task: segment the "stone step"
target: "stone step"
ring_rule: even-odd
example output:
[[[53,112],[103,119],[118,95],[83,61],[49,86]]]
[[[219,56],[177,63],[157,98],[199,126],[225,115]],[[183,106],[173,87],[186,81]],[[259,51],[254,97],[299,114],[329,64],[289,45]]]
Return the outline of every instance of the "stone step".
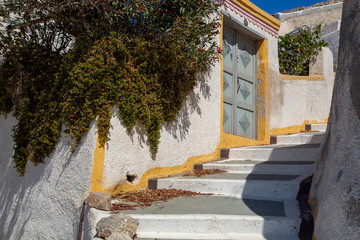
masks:
[[[257,174],[222,173],[222,174],[207,175],[199,178],[195,177],[176,177],[157,179],[151,179],[149,185],[153,189],[180,189],[203,193],[216,194],[228,196],[233,196],[241,198],[268,199],[295,199],[299,188],[299,184],[304,177],[300,175]]]
[[[223,150],[221,154],[222,160],[196,165],[195,169],[220,169],[229,171],[221,174],[206,175],[202,177],[190,176],[177,176],[159,179],[149,179],[149,189],[179,189],[202,193],[207,195],[197,195],[190,197],[182,197],[171,199],[166,202],[157,202],[149,207],[137,207],[133,210],[119,211],[119,213],[128,214],[139,221],[137,232],[137,239],[227,239],[250,240],[298,240],[301,219],[296,199],[301,181],[313,173],[314,158],[318,152],[319,143],[309,144],[279,144],[267,146],[246,147]],[[91,209],[86,214],[84,225],[86,229],[94,229],[97,221],[102,217],[107,216],[112,213]]]
[[[145,236],[145,237],[138,238],[140,237],[135,238],[135,240],[185,240],[183,239],[190,240],[205,239],[218,240],[222,239],[235,240],[266,240],[266,238],[261,234],[237,234],[237,236],[233,236],[236,234],[233,234],[230,239],[229,237],[231,236],[224,236],[224,234],[219,235],[213,234],[201,234],[193,235],[178,233],[174,233],[170,235],[166,236],[158,234],[154,237],[150,237],[155,235],[154,233],[142,233],[142,236]]]
[[[176,214],[162,215],[142,215],[130,214],[131,217],[139,220],[139,226],[136,233],[140,237],[152,237],[156,238],[160,237],[164,238],[197,239],[252,239],[247,237],[257,234],[268,240],[291,239],[297,239],[298,231],[300,223],[300,219],[292,219],[281,217],[268,217],[252,216],[230,215],[200,215],[192,214],[180,215]]]
[[[261,146],[234,148],[223,150],[223,152],[227,151],[227,154],[223,153],[222,156],[230,159],[239,160],[250,160],[273,161],[314,161],[316,154],[318,153],[320,144],[304,144],[300,145],[288,144],[277,144],[275,145]]]
[[[224,234],[219,235],[211,234],[201,234],[193,235],[178,233],[169,234],[168,236],[162,236],[159,234],[156,235],[156,237],[150,237],[154,235],[154,233],[142,233],[142,236],[150,236],[147,238],[142,237],[140,238],[138,237],[134,239],[137,240],[184,240],[184,239],[188,240],[207,239],[218,240],[222,239],[235,240],[266,240],[266,238],[261,234],[237,234],[237,236],[232,236],[229,238],[230,236],[224,236]],[[289,238],[284,238],[287,239]]]
[[[276,144],[309,144],[321,143],[325,134],[322,132],[311,132],[309,133],[302,133],[286,135],[272,136],[272,141],[276,141]],[[275,138],[276,140],[273,139]]]
[[[249,174],[251,173],[256,174],[276,174],[307,175],[311,175],[313,171],[314,165],[312,161],[268,161],[236,160],[220,160],[222,161],[209,162],[211,163],[198,164],[194,166],[194,170],[211,169],[218,169],[223,170],[234,173],[234,172],[238,173]]]
[[[191,197],[181,197],[170,200],[166,202],[158,202],[147,208],[140,208],[133,210],[121,211],[121,213],[129,214],[132,217],[139,220],[139,226],[137,232],[138,238],[183,239],[271,239],[297,239],[297,229],[299,229],[300,223],[296,201],[277,201],[246,199],[222,196],[208,196],[198,195]]]
[[[229,240],[280,240],[278,239],[285,240],[299,240],[298,236],[291,235],[277,234],[269,235],[269,234],[265,237],[261,234],[254,234],[224,233],[216,234],[212,233],[208,234],[199,234],[177,233],[159,233],[150,232],[146,233],[139,233],[142,237],[134,239],[137,240],[192,240],[203,239],[220,240],[224,239]]]
[[[327,124],[307,124],[306,127],[307,130],[316,131],[322,132],[326,132],[327,126]]]
[[[165,202],[157,202],[148,207],[138,207],[133,210],[127,210],[112,212],[99,210],[94,208],[87,208],[85,215],[84,228],[94,230],[96,224],[100,219],[117,213],[126,214],[139,221],[139,225],[136,233],[139,239],[233,239],[253,240],[270,239],[276,240],[279,239],[285,239],[289,240],[296,239],[301,220],[299,217],[297,202],[294,200],[286,200],[280,201],[245,199],[224,196],[202,195],[197,195],[190,197],[180,197],[169,200]],[[89,239],[94,233],[89,232],[85,240]]]

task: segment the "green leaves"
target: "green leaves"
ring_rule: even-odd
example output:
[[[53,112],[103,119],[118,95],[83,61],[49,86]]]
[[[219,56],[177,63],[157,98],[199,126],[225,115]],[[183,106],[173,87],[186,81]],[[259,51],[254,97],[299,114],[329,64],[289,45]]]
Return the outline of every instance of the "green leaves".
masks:
[[[206,71],[206,67],[214,62],[218,56],[216,38],[219,25],[217,19],[208,19],[217,9],[218,5],[211,0],[138,0],[126,1],[114,0],[62,1],[44,0],[41,5],[35,0],[16,0],[6,3],[7,17],[16,12],[22,23],[14,26],[1,36],[0,46],[6,60],[0,68],[0,114],[6,114],[12,111],[19,123],[14,129],[14,159],[18,173],[23,176],[28,160],[39,164],[54,151],[61,133],[61,126],[65,124],[65,134],[70,137],[69,142],[73,152],[88,131],[91,122],[96,120],[100,142],[103,146],[109,139],[111,109],[117,106],[119,119],[130,135],[136,125],[146,135],[151,154],[157,153],[159,143],[161,126],[175,120],[185,98],[195,87],[198,73]]]
[[[317,56],[320,51],[322,47],[329,46],[324,40],[321,40],[321,25],[318,25],[315,30],[316,31],[311,32],[301,29],[299,34],[295,35],[289,34],[279,37],[278,49],[279,53],[279,63],[280,73],[284,74],[295,75],[303,75],[305,76],[309,75],[309,65],[312,58]]]

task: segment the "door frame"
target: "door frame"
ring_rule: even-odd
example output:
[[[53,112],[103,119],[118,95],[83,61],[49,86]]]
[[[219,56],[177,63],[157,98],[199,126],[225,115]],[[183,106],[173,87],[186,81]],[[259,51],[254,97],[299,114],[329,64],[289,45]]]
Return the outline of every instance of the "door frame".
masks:
[[[231,98],[225,98],[225,95],[223,95],[223,102],[232,105],[232,111],[231,130],[229,134],[252,139],[257,139],[258,125],[257,92],[257,59],[257,44],[255,40],[245,35],[241,32],[226,24],[224,24],[224,28],[228,29],[227,31],[231,32],[233,39],[232,39],[234,57],[231,69],[223,65],[223,69],[222,74],[227,73],[232,75],[232,83],[233,89],[232,93]],[[246,46],[249,43],[248,51],[253,59],[251,65],[252,69],[250,75],[242,73],[238,67],[241,62],[239,58],[239,54],[240,48],[239,43],[243,40]],[[238,108],[248,112],[252,115],[252,119],[251,124],[252,132],[251,136],[243,136],[237,135],[239,126],[238,121],[240,121],[240,116],[238,116]],[[238,102],[239,86],[239,81],[247,82],[252,85],[251,88],[252,97],[251,104],[247,104],[246,102]]]
[[[246,37],[254,42],[255,71],[254,82],[256,85],[254,95],[255,95],[254,114],[255,122],[253,138],[248,138],[226,133],[222,131],[227,139],[231,136],[239,139],[246,139],[258,141],[267,141],[268,135],[268,86],[268,48],[267,44],[268,40],[265,36],[246,26],[238,20],[229,16],[225,11],[221,11],[222,20],[221,35],[221,48],[223,43],[224,26],[228,27],[236,31],[241,35]],[[221,104],[221,127],[223,130],[224,99],[223,91],[224,73],[224,68],[222,58],[221,59],[221,87],[222,91]],[[230,141],[236,140],[234,139]]]

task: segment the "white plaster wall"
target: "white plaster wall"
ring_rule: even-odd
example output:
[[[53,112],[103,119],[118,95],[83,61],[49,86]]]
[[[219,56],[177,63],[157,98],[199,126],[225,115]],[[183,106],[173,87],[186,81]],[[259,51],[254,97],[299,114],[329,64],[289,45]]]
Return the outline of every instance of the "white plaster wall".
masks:
[[[103,187],[107,188],[117,184],[126,183],[126,175],[129,174],[138,176],[134,183],[138,182],[143,173],[150,169],[157,167],[164,167],[180,165],[184,164],[189,157],[212,153],[216,148],[219,143],[220,135],[220,110],[221,106],[220,69],[219,64],[217,64],[203,82],[200,83],[195,90],[187,99],[178,117],[176,122],[162,128],[158,153],[154,159],[152,157],[150,153],[149,146],[146,142],[146,135],[139,134],[136,130],[133,135],[129,135],[116,116],[111,119],[112,127],[110,131],[110,136],[111,140],[106,144],[103,178]]]
[[[320,24],[324,27],[331,24],[336,21],[340,20],[342,15],[342,9],[343,3],[337,3],[328,5],[312,8],[294,12],[288,13],[276,13],[276,17],[282,22],[279,33],[282,36],[295,29],[306,25],[310,27],[314,27]]]
[[[221,69],[219,61],[200,82],[194,91],[186,101],[175,123],[170,124],[170,126],[162,128],[158,153],[154,159],[150,156],[149,147],[146,143],[146,136],[135,133],[131,136],[127,134],[126,129],[122,126],[117,118],[113,117],[111,121],[112,127],[110,131],[110,136],[111,140],[106,144],[103,178],[103,187],[108,188],[118,184],[127,183],[126,174],[136,175],[137,177],[133,183],[138,183],[141,177],[147,170],[159,167],[165,167],[181,165],[185,163],[190,157],[212,153],[216,148],[220,141],[221,95]],[[255,30],[268,39],[269,49],[269,82],[273,78],[278,77],[277,44],[277,39],[264,30],[249,22],[248,28]],[[229,14],[238,21],[243,22],[244,18],[227,8],[221,9]],[[220,42],[220,35],[218,35],[218,42]]]
[[[279,128],[283,128],[291,126],[303,124],[305,120],[315,120],[319,122],[323,121],[329,117],[334,80],[334,75],[332,65],[332,52],[327,48],[323,48],[318,57],[318,64],[313,64],[310,68],[310,73],[324,74],[324,80],[320,81],[300,80],[280,80],[280,94],[270,102],[271,105],[275,103],[281,106],[270,113],[270,129]]]
[[[12,127],[16,124],[16,120],[9,115],[6,119],[0,116],[0,153],[0,239],[8,240],[27,239],[25,240],[40,239],[76,239],[82,204],[90,188],[94,153],[96,141],[96,129],[94,123],[88,133],[84,138],[80,146],[73,155],[71,154],[65,138],[62,137],[54,153],[42,164],[35,166],[30,162],[27,164],[25,176],[20,177],[13,166],[12,153],[13,142],[11,137],[12,131]]]
[[[282,86],[282,81],[280,78],[279,66],[278,53],[278,38],[274,39],[269,39],[269,68],[268,70],[269,74],[268,79],[269,77],[269,85],[268,89],[269,101],[269,129],[272,129],[277,123],[277,116],[282,113],[283,109],[284,99],[282,96],[284,95],[284,90]]]

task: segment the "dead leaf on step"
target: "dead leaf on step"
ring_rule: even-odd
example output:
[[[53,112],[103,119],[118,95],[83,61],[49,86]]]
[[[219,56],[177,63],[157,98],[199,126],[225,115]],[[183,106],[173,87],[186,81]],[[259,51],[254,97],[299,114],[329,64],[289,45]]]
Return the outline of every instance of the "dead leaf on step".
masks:
[[[148,206],[151,206],[153,202],[163,201],[167,201],[170,199],[182,196],[191,197],[189,196],[202,195],[212,195],[210,194],[204,194],[195,192],[176,189],[150,189],[146,190],[140,190],[140,191],[124,193],[113,196],[114,198],[119,199],[122,201],[129,202],[135,202],[139,204],[137,205],[124,206],[128,204],[120,204],[119,209],[113,209],[116,210],[131,210],[135,208],[133,207],[140,206],[144,207]],[[120,208],[125,208],[123,209]]]
[[[201,170],[196,170],[185,173],[184,176],[191,176],[202,177],[206,175],[219,174],[227,172],[227,171],[222,170],[218,169],[205,169]]]
[[[113,210],[134,210],[138,205],[122,204],[113,204]]]

